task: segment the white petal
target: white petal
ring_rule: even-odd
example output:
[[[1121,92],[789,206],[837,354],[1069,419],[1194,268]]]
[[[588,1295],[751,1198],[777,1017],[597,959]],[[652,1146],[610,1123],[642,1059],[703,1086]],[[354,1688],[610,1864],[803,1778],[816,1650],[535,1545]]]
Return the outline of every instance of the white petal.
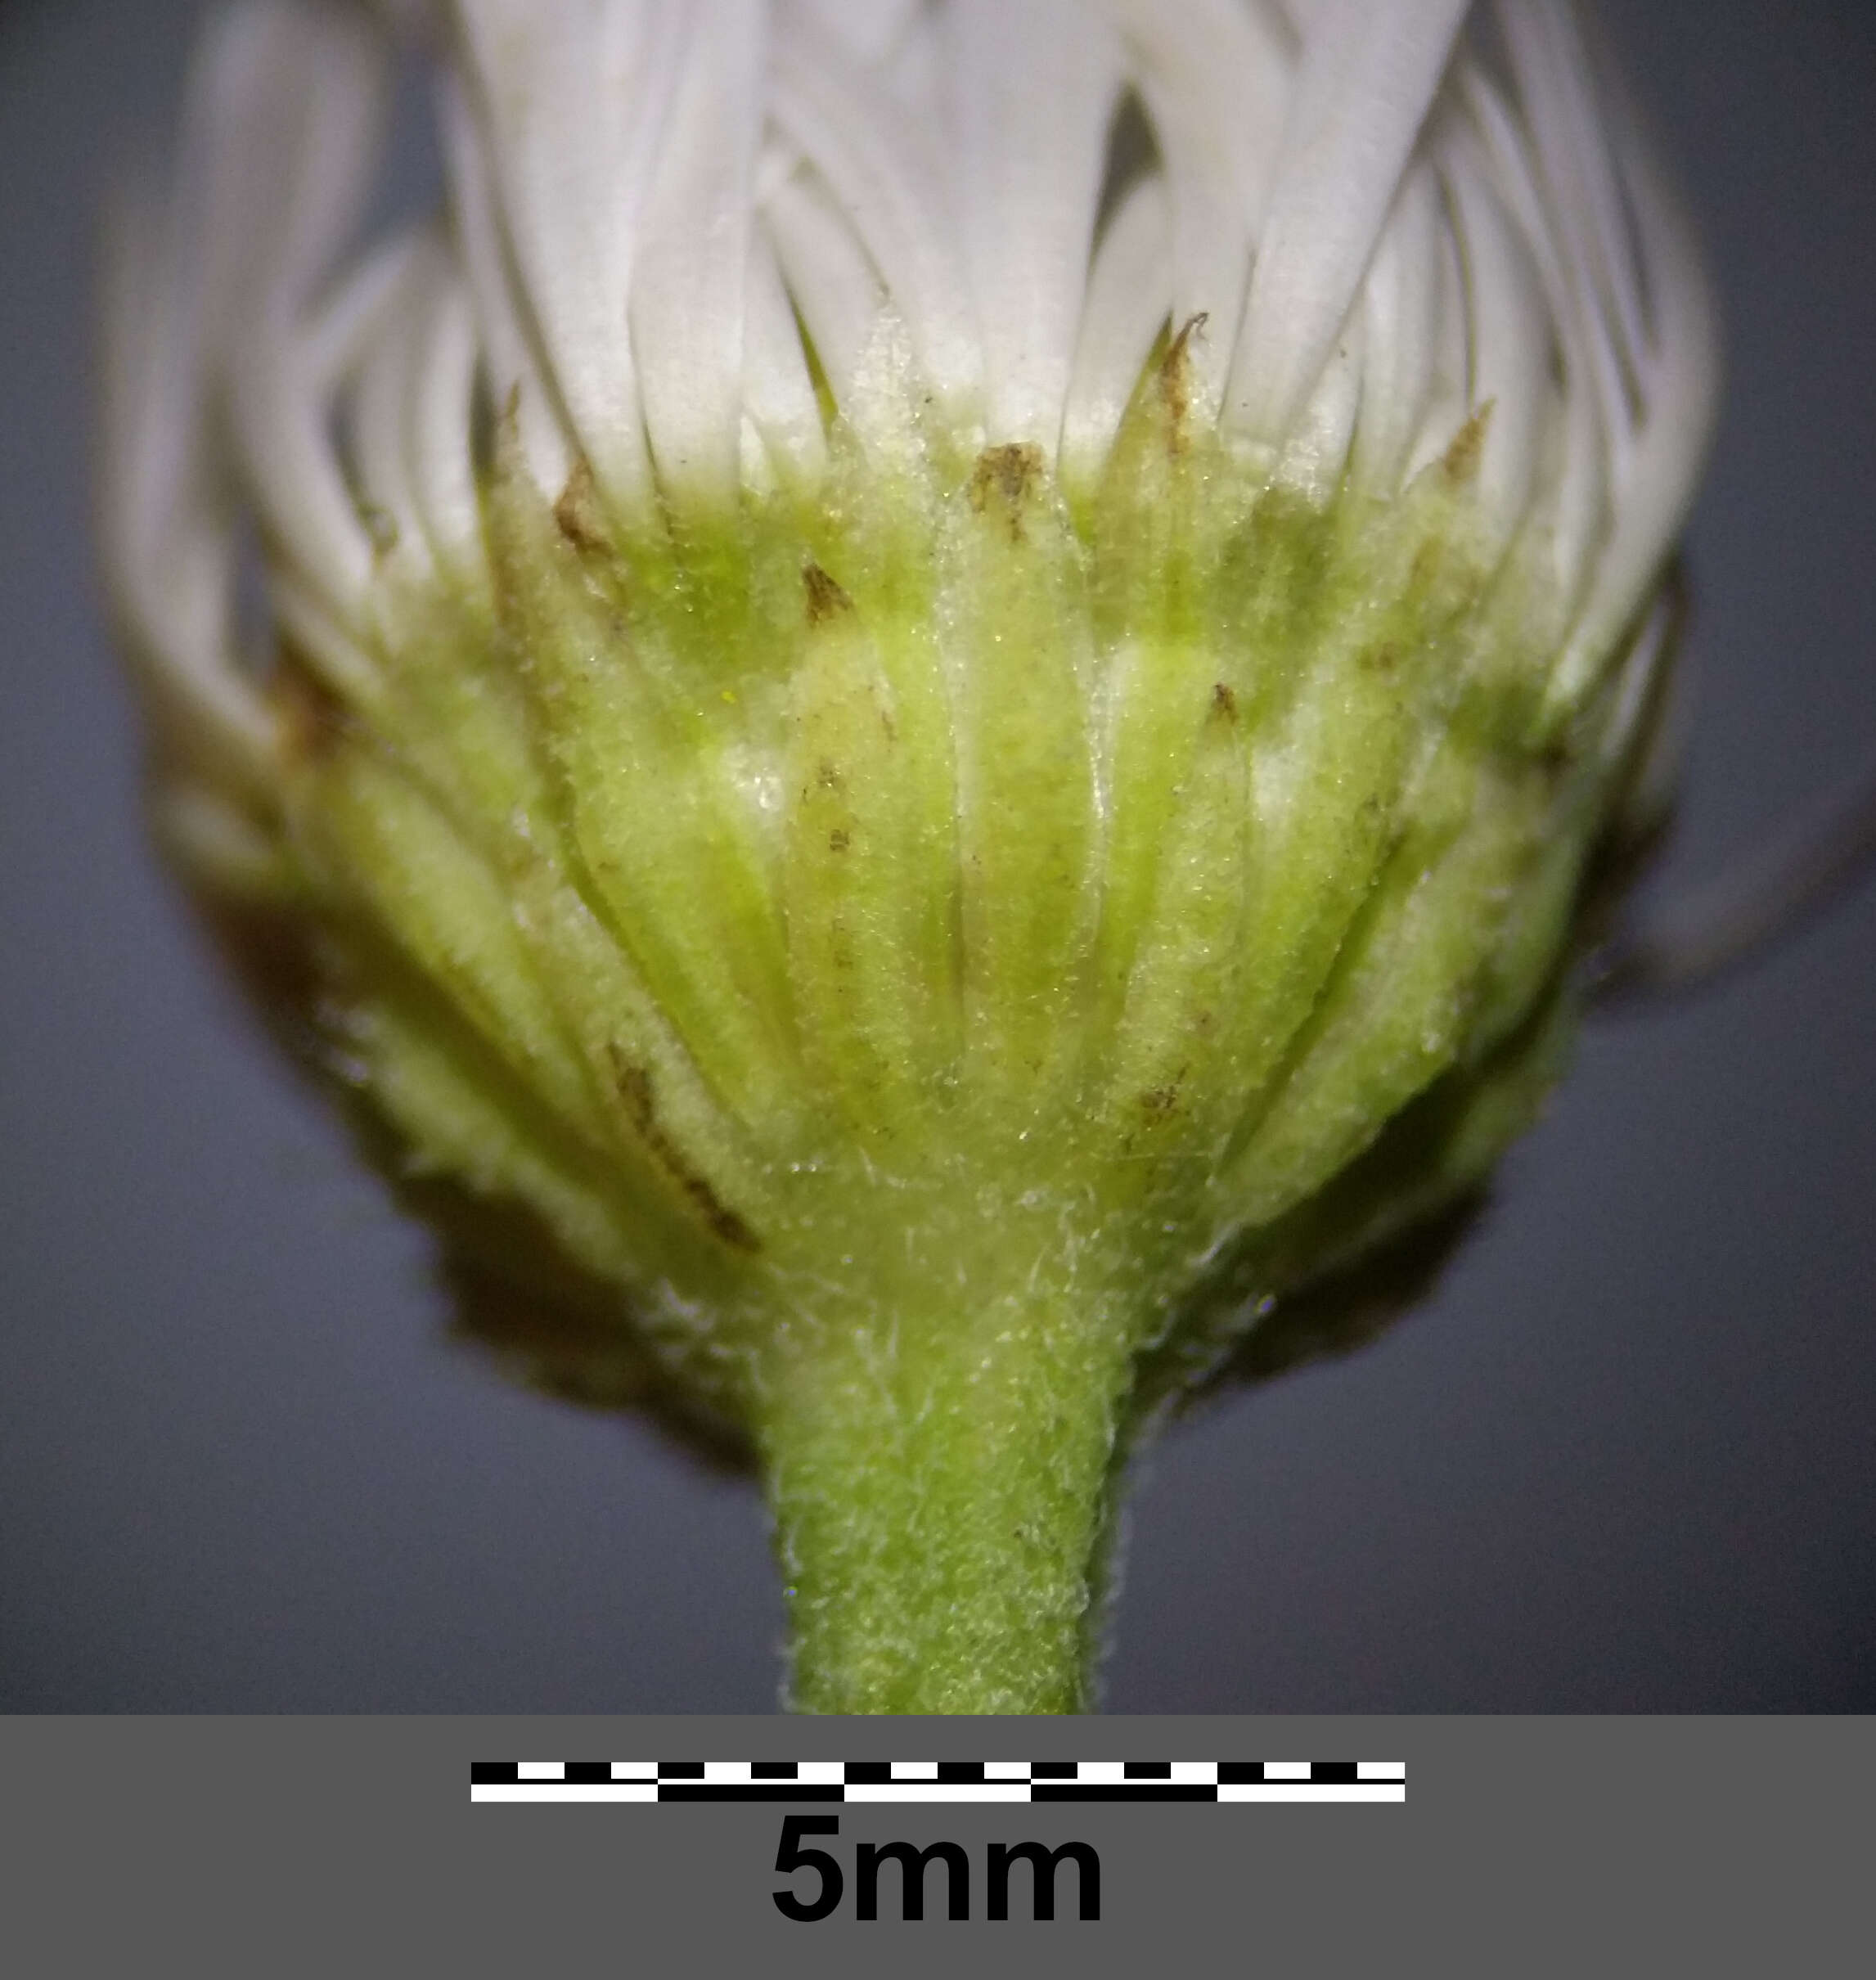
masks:
[[[482,571],[481,510],[474,452],[474,411],[479,345],[473,304],[460,270],[440,255],[434,258],[420,330],[414,344],[415,368],[408,427],[412,491],[434,553],[465,576]]]
[[[1293,82],[1295,49],[1260,9],[1236,0],[1192,0],[1176,7],[1158,0],[1100,0],[1132,51],[1137,87],[1163,159],[1172,208],[1172,317],[1177,325],[1203,315],[1206,331],[1193,340],[1188,352],[1194,417],[1215,417],[1228,371],[1249,277],[1252,251],[1267,202]]]
[[[170,216],[154,227],[148,245],[124,254],[114,287],[106,344],[106,553],[120,607],[171,717],[172,745],[214,782],[259,790],[268,772],[274,721],[236,649],[234,475],[245,477],[278,563],[297,565],[326,623],[359,624],[371,548],[344,488],[326,432],[333,381],[312,303],[355,218],[375,160],[385,101],[386,52],[361,18],[331,9],[263,0],[213,27],[193,72],[184,153]],[[361,325],[370,310],[352,305],[377,276],[342,286],[328,323]],[[236,439],[238,460],[221,457],[223,434]]]
[[[689,14],[673,0],[593,0],[545,20],[537,0],[459,0],[458,11],[472,69],[476,121],[487,151],[506,242],[560,400],[601,492],[623,507],[642,503],[650,494],[650,464],[626,319],[646,202],[680,74]]]
[[[1482,148],[1467,145],[1465,132],[1455,132],[1454,144],[1441,148],[1464,270],[1472,329],[1469,411],[1487,419],[1477,476],[1478,492],[1488,520],[1505,537],[1523,517],[1531,497],[1555,350],[1539,276],[1529,252],[1490,182]]]
[[[1659,362],[1654,372],[1644,419],[1617,491],[1613,535],[1558,673],[1552,693],[1565,700],[1586,683],[1651,590],[1683,517],[1713,429],[1719,394],[1720,353],[1710,288],[1690,225],[1668,187],[1638,150],[1631,158],[1629,180],[1651,282]]]
[[[204,774],[259,797],[268,789],[273,722],[234,647],[232,608],[235,550],[232,509],[209,453],[198,272],[187,220],[137,202],[113,212],[105,263],[100,525],[103,568],[115,614],[173,749],[184,749]]]
[[[797,11],[817,30],[845,47],[857,61],[870,65],[885,61],[902,43],[913,17],[921,11],[922,0],[784,0],[778,28],[784,34],[789,31],[788,16]]]
[[[500,416],[513,407],[522,458],[539,488],[551,498],[558,496],[568,481],[573,458],[560,403],[547,383],[544,365],[515,293],[488,164],[467,98],[452,79],[445,78],[439,98],[456,239],[474,300],[491,397]]]
[[[1470,414],[1471,326],[1464,270],[1448,210],[1443,200],[1438,208],[1433,245],[1437,304],[1425,411],[1409,452],[1405,479],[1410,482],[1447,453]]]
[[[883,280],[908,329],[920,365],[954,422],[964,424],[980,416],[983,352],[942,178],[932,157],[937,135],[898,119],[835,45],[801,32],[776,47],[774,104],[778,124],[821,175]],[[791,290],[812,326],[811,303],[791,277]]]
[[[785,481],[812,483],[826,467],[826,443],[822,420],[796,319],[767,230],[759,228],[752,240],[746,291],[744,397],[749,416],[776,470]],[[853,341],[856,355],[866,334],[863,327]]]
[[[1052,453],[1057,443],[1088,273],[1121,65],[1119,43],[1074,0],[952,0],[944,15],[960,227],[984,349],[987,435],[992,442],[1030,441]]]
[[[1253,442],[1277,446],[1314,385],[1356,293],[1470,0],[1326,0],[1312,18],[1230,377],[1227,417],[1231,426]]]
[[[323,282],[360,216],[378,162],[389,101],[389,49],[361,20],[340,9],[285,0],[257,0],[215,20],[204,45],[202,89],[189,117],[205,142],[209,158],[205,233],[210,259],[206,285],[216,310],[229,313],[248,337],[255,334],[258,317],[274,326],[293,322]],[[216,339],[234,328],[225,317],[210,326]]]
[[[1644,342],[1641,295],[1613,160],[1611,104],[1599,107],[1580,30],[1568,9],[1551,0],[1500,0],[1498,11],[1519,87],[1520,101],[1567,263],[1572,271],[1587,314],[1598,326],[1606,414],[1613,435],[1625,434],[1635,367]]]
[[[472,453],[473,407],[477,347],[472,308],[452,254],[441,240],[427,235],[410,237],[394,265],[398,282],[356,367],[356,377],[346,399],[344,425],[361,500],[396,526],[396,559],[415,574],[426,574],[441,558],[459,579],[479,583],[485,574],[481,552],[479,502]],[[380,562],[393,547],[378,542]]]
[[[876,272],[845,216],[838,211],[818,176],[804,172],[776,186],[764,209],[767,227],[794,308],[799,310],[837,406],[848,406],[854,378],[883,306],[884,295]]]
[[[231,412],[259,520],[277,555],[290,556],[332,616],[359,627],[376,559],[375,550],[331,441],[337,389],[353,371],[404,291],[416,245],[407,238],[388,244],[352,270],[319,313],[296,327],[259,329],[237,341],[230,389]]]
[[[250,11],[226,16],[209,47],[205,123],[210,160],[205,229],[210,248],[206,281],[211,340],[225,338],[229,413],[265,531],[281,551],[296,559],[336,618],[357,622],[372,571],[372,547],[347,493],[327,438],[332,368],[317,328],[308,324],[315,294],[358,217],[377,156],[388,84],[388,50],[357,18],[336,10],[263,2]],[[339,343],[373,305],[380,270],[348,278],[326,343]]]
[[[1440,321],[1440,257],[1441,196],[1432,169],[1423,161],[1410,169],[1377,246],[1363,294],[1366,380],[1354,448],[1354,472],[1358,486],[1372,494],[1393,493],[1402,483],[1411,446],[1424,418],[1431,394]]]
[[[418,578],[430,575],[434,564],[412,478],[407,419],[418,376],[426,281],[423,249],[414,245],[398,268],[400,278],[385,323],[365,353],[343,401],[343,425],[354,464],[356,491],[377,523],[374,538],[380,561],[394,554],[401,565]]]
[[[1677,619],[1677,608],[1670,588],[1655,597],[1635,637],[1616,681],[1608,719],[1596,742],[1599,751],[1611,770],[1625,762],[1635,742]],[[1636,767],[1643,786],[1653,784],[1661,795],[1661,783],[1680,737],[1666,733],[1654,739],[1649,761]],[[1655,748],[1668,756],[1667,763],[1653,761]],[[1645,817],[1649,808],[1644,799],[1635,808]]]
[[[1364,389],[1362,319],[1358,312],[1352,316],[1322,370],[1311,398],[1291,429],[1278,463],[1278,477],[1290,486],[1304,489],[1319,504],[1332,499],[1343,481]]]
[[[1110,220],[1094,263],[1064,418],[1060,444],[1062,474],[1071,485],[1086,486],[1098,476],[1161,329],[1168,324],[1172,295],[1172,259],[1168,233],[1168,200],[1164,182],[1156,175],[1137,182]]]
[[[764,0],[696,0],[689,40],[655,170],[632,281],[630,321],[651,449],[665,495],[679,502],[733,502],[739,484],[745,309],[754,185],[767,55]]]
[[[234,422],[244,438],[247,476],[255,509],[275,555],[290,558],[325,602],[325,610],[343,622],[358,622],[372,574],[374,550],[331,447],[322,379],[300,353],[282,344],[259,343],[247,348],[234,381],[232,399]]]
[[[1562,358],[1563,430],[1557,442],[1554,488],[1550,491],[1554,566],[1561,596],[1572,609],[1579,601],[1605,529],[1612,448],[1605,419],[1607,362],[1599,364],[1595,353],[1601,339],[1593,331],[1582,297],[1564,257],[1518,121],[1496,92],[1474,68],[1462,78],[1464,101],[1492,163],[1496,188],[1516,221],[1539,277]]]

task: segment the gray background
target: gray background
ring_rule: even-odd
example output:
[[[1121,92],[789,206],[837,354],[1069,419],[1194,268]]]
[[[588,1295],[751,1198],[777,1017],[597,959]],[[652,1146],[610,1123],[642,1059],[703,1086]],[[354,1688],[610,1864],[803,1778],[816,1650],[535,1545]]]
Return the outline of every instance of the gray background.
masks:
[[[1087,1980],[1167,1969],[1327,1980],[1406,1969],[1502,1980],[1577,1980],[1583,1973],[1841,1976],[1867,1970],[1867,1789],[1876,1726],[1827,1721],[1371,1720],[1141,1720],[1094,1735],[1072,1721],[1005,1721],[987,1739],[972,1721],[604,1721],[467,1720],[16,1720],[0,1725],[0,1770],[35,1818],[11,1851],[7,1942],[31,1975],[94,1975],[147,1966],[151,1946],[187,1946],[191,1975],[326,1980],[335,1973],[767,1973],[948,1980],[965,1958],[974,1980],[1064,1972]],[[1408,1802],[1384,1807],[846,1806],[833,1851],[849,1886],[836,1915],[817,1926],[785,1922],[772,1902],[781,1809],[747,1806],[611,1807],[470,1805],[468,1758],[529,1752],[545,1757],[678,1748],[716,1755],[1077,1749],[1077,1742],[1195,1758],[1226,1753],[1384,1750],[1408,1765]],[[984,1918],[985,1843],[1088,1841],[1101,1859],[1101,1921],[1077,1920],[1070,1872],[1055,1923],[1031,1922],[1019,1872],[1009,1923]],[[857,1843],[959,1842],[971,1861],[971,1922],[946,1920],[934,1865],[925,1921],[903,1924],[890,1869],[875,1924],[857,1921],[852,1888]]]
[[[754,1489],[704,1474],[643,1424],[588,1415],[511,1390],[443,1338],[424,1237],[394,1216],[325,1114],[263,1045],[196,943],[139,833],[135,740],[91,590],[87,507],[88,296],[97,192],[130,134],[163,128],[194,6],[19,0],[0,12],[0,1709],[763,1712],[774,1702],[780,1606]],[[1494,1212],[1424,1310],[1363,1356],[1225,1401],[1158,1448],[1138,1487],[1106,1703],[1117,1712],[1876,1709],[1876,889],[1866,884],[1825,922],[1698,1001],[1598,1025],[1545,1125],[1508,1165]],[[1606,9],[1667,135],[1706,230],[1726,311],[1731,389],[1692,542],[1698,699],[1680,831],[1656,893],[1710,875],[1876,746],[1876,15],[1866,5],[1635,0]]]

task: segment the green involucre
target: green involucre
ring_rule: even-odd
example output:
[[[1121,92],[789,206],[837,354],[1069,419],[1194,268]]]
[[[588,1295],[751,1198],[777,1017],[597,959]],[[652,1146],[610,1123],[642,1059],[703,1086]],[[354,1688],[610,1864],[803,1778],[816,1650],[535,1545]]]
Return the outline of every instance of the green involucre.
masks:
[[[1177,345],[1143,388],[1099,486],[1068,498],[1031,448],[962,452],[911,418],[889,459],[836,430],[832,480],[811,495],[779,490],[711,522],[621,521],[578,472],[556,505],[538,496],[505,438],[484,491],[489,583],[385,587],[380,688],[356,706],[298,693],[285,837],[299,898],[317,919],[335,1060],[403,1144],[409,1168],[528,1208],[682,1391],[750,1433],[767,1469],[794,1626],[796,1700],[826,1710],[1055,1711],[1082,1702],[1117,1470],[1143,1409],[1207,1365],[1249,1310],[1475,1184],[1536,1105],[1568,1025],[1550,994],[1587,854],[1613,800],[1603,695],[1541,722],[1561,619],[1538,574],[1541,529],[1496,551],[1469,484],[1476,432],[1391,503],[1286,493],[1184,426]]]

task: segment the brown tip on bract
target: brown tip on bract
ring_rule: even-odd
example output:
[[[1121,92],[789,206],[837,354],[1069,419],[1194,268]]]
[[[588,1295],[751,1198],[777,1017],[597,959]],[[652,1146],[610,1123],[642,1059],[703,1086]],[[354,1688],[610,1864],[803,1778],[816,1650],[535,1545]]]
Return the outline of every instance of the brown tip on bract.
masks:
[[[1190,344],[1208,322],[1208,313],[1199,311],[1190,317],[1172,338],[1161,362],[1158,373],[1158,389],[1167,415],[1169,451],[1176,455],[1185,450],[1190,405],[1191,376]]]
[[[395,516],[381,505],[361,497],[353,506],[371,544],[375,561],[381,562],[394,553],[400,540],[400,529]]]
[[[339,742],[346,726],[346,709],[341,700],[292,649],[283,642],[269,686],[282,758],[295,765],[317,763],[329,755]]]
[[[1013,542],[1023,541],[1022,509],[1044,473],[1044,457],[1041,448],[1032,443],[1009,443],[987,448],[978,457],[969,488],[969,498],[974,512],[986,514],[994,503],[1003,511]]]
[[[554,506],[554,517],[564,537],[583,553],[601,547],[606,539],[593,474],[583,457],[574,462],[564,489]]]
[[[852,599],[837,581],[818,564],[810,560],[803,566],[802,574],[806,599],[806,618],[809,627],[816,627],[853,610]]]
[[[1442,458],[1442,470],[1447,479],[1455,486],[1465,485],[1476,477],[1496,401],[1487,401],[1470,416],[1458,431]]]
[[[512,475],[520,466],[524,458],[519,420],[521,390],[519,380],[511,386],[499,407],[493,409],[493,459],[503,475]]]

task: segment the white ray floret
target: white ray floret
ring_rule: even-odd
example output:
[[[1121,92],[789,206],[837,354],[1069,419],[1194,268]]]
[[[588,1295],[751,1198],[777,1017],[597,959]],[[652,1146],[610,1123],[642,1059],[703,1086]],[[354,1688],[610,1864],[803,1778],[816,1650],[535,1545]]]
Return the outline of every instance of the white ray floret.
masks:
[[[166,212],[142,216],[116,260],[108,342],[106,542],[121,611],[163,692],[199,716],[204,775],[263,781],[268,722],[232,626],[241,514],[258,522],[277,611],[308,659],[345,691],[367,691],[371,592],[394,569],[484,585],[475,421],[512,416],[524,459],[550,498],[582,461],[615,516],[736,506],[745,488],[811,489],[825,470],[830,416],[884,443],[895,390],[969,448],[1022,441],[1083,488],[1096,480],[1157,340],[1185,331],[1190,412],[1248,448],[1247,473],[1277,473],[1322,500],[1345,482],[1382,499],[1431,466],[1477,416],[1481,508],[1500,542],[1537,530],[1572,623],[1553,691],[1568,700],[1597,677],[1665,556],[1710,424],[1716,370],[1710,305],[1689,232],[1564,0],[1496,0],[1476,34],[1462,0],[470,0],[362,9],[333,0],[246,0],[226,16],[197,68],[186,155]],[[447,224],[369,247],[339,270],[369,189],[394,51],[384,26],[416,36],[434,65],[450,195]]]
[[[1064,404],[1083,307],[1109,134],[1121,78],[1121,48],[1077,0],[1045,0],[1019,11],[998,0],[957,0],[943,15],[956,147],[956,209],[984,356],[986,430],[998,437],[1055,448],[1061,430]]]
[[[1133,59],[1130,79],[1147,113],[1170,191],[1170,313],[1181,324],[1203,317],[1208,331],[1190,349],[1194,406],[1208,417],[1216,412],[1249,278],[1252,259],[1278,157],[1296,64],[1294,35],[1265,8],[1234,0],[1194,0],[1190,7],[1165,7],[1154,0],[1104,0],[1126,35]]]
[[[1061,454],[1064,475],[1071,487],[1086,487],[1097,479],[1158,334],[1170,322],[1171,256],[1167,195],[1163,181],[1157,174],[1136,184],[1113,216],[1091,268],[1062,422]]]
[[[602,491],[622,505],[646,498],[652,482],[636,352],[627,329],[647,194],[686,54],[686,10],[678,5],[591,0],[555,9],[547,33],[538,0],[466,0],[456,11],[475,136],[452,146],[452,160],[474,164],[496,198],[502,261],[518,279],[517,317],[538,330],[545,376]],[[498,393],[520,380],[497,380]]]
[[[1356,485],[1369,493],[1383,494],[1398,487],[1433,389],[1436,344],[1440,332],[1442,194],[1432,167],[1424,160],[1409,169],[1395,196],[1394,209],[1378,241],[1363,296],[1366,397],[1356,439],[1354,463]]]
[[[774,106],[779,124],[820,175],[880,276],[910,335],[927,380],[952,416],[968,421],[978,415],[985,358],[941,162],[940,133],[907,121],[900,106],[868,83],[836,44],[803,33],[778,45]]]
[[[632,287],[631,330],[641,369],[646,425],[662,487],[673,497],[733,501],[739,470],[753,190],[762,125],[761,92],[767,65],[767,9],[759,0],[700,0],[688,24],[689,41],[649,195],[638,267]]]
[[[1229,386],[1230,424],[1248,437],[1272,448],[1279,446],[1325,362],[1360,286],[1383,219],[1422,127],[1469,0],[1332,0],[1313,11],[1284,127],[1282,158],[1263,223]]]

